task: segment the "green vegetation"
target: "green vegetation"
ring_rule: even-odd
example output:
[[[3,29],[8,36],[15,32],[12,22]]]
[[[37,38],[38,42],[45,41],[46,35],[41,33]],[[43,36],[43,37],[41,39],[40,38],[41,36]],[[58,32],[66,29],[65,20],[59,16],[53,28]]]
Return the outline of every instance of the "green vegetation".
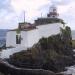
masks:
[[[18,34],[20,34],[20,29],[17,29],[16,32]]]

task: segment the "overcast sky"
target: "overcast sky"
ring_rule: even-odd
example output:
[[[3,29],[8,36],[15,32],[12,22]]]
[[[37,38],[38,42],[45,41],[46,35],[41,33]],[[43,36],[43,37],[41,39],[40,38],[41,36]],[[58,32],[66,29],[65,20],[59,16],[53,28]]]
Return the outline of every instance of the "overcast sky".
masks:
[[[35,19],[38,19],[36,18],[41,17],[41,12],[42,14],[42,15],[44,18],[49,11],[49,7],[52,5],[53,5],[57,6],[58,14],[59,12],[59,17],[65,21],[66,23],[66,25],[70,26],[72,30],[75,30],[75,0],[0,0],[0,29],[13,29],[18,27],[18,23],[23,21],[24,12],[25,10],[26,21],[29,22],[33,23]]]

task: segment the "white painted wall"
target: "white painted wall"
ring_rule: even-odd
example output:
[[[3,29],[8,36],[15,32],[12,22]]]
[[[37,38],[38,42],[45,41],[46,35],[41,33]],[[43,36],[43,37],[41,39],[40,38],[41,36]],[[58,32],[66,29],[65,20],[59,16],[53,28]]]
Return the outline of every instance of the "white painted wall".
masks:
[[[9,31],[8,33],[7,31],[6,43],[6,47],[11,47],[9,46],[15,47],[22,46],[26,47],[27,45],[27,32],[21,31],[21,33],[20,34],[23,40],[21,40],[21,44],[16,44],[16,35],[17,35],[16,31]]]
[[[35,30],[28,31],[28,47],[31,47],[38,42],[40,38],[38,37],[40,37],[39,34],[38,29],[33,29]]]
[[[31,47],[36,43],[39,41],[38,29],[33,29],[35,30],[25,31],[21,31],[20,36],[21,34],[22,41],[21,39],[21,44],[16,44],[16,35],[17,35],[16,31],[9,31],[7,34],[6,43],[6,47],[11,47],[9,46],[17,47],[21,47],[19,46],[24,47],[28,48]]]
[[[41,25],[37,26],[40,37],[40,38],[44,37],[48,37],[52,35],[55,35],[60,33],[60,27],[63,28],[63,24],[59,23],[52,23],[54,24]]]
[[[6,47],[12,46],[15,47],[16,45],[16,41],[15,37],[16,33],[15,31],[8,31],[6,37]]]
[[[23,46],[27,48],[28,44],[28,32],[26,31],[21,31],[21,38],[22,38],[20,46],[22,47]]]
[[[21,39],[21,44],[16,44],[16,33],[17,35],[16,31],[10,31],[7,33],[6,46],[8,47],[11,46],[16,47],[20,46],[18,47],[22,46],[20,47],[26,47],[27,48],[31,47],[38,42],[40,38],[44,37],[48,37],[52,35],[55,35],[60,33],[60,27],[63,27],[63,24],[59,23],[52,23],[54,24],[41,25],[37,26],[37,29],[35,29],[28,31],[21,31],[20,36],[21,34],[22,41]]]

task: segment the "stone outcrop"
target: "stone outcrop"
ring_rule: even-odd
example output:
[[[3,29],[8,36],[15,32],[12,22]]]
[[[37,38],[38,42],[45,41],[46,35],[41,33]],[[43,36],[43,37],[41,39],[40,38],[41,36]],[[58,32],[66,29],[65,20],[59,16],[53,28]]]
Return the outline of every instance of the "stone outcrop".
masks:
[[[0,60],[0,72],[1,72],[6,75],[10,74],[11,75],[54,75],[56,74],[52,72],[52,71],[40,69],[30,69],[18,68],[14,66],[9,64],[8,62],[4,61],[1,59]]]

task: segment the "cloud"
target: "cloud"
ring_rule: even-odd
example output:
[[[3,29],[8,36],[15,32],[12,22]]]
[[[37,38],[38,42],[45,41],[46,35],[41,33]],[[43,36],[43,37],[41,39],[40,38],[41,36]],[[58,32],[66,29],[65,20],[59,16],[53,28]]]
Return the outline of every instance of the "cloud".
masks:
[[[49,3],[51,1],[47,0],[11,0],[11,5],[13,9],[18,15],[23,14],[24,10],[25,11],[27,16],[25,17],[28,17],[27,20],[28,18],[31,19],[35,16],[36,17],[40,15],[41,13],[37,10],[40,8],[44,5]]]
[[[28,11],[32,11],[33,10],[34,11],[41,7],[42,6],[50,2],[48,1],[50,0],[11,0],[11,4],[13,8],[16,12],[24,11],[24,10],[28,12]]]
[[[65,5],[59,5],[58,9],[59,8],[58,12],[59,10],[60,16],[60,17],[64,19],[64,20],[67,24],[67,25],[71,27],[71,29],[75,30],[75,24],[74,26],[75,18],[75,1],[71,2],[69,4]]]
[[[0,13],[0,30],[1,28],[4,29],[9,29],[12,28],[10,29],[15,28],[18,26],[14,23],[17,23],[17,18],[15,14],[16,13],[10,12],[10,13],[6,10],[3,9]]]
[[[66,5],[72,2],[74,2],[74,0],[51,0],[52,3],[56,5]]]
[[[18,19],[17,15],[12,8],[11,3],[10,5],[10,0],[0,0],[0,30],[1,28],[4,29],[12,29],[17,27]]]
[[[18,16],[22,15],[23,17],[23,13],[25,10],[26,16],[26,21],[27,21],[30,22],[28,21],[32,22],[34,22],[32,21],[41,15],[41,11],[39,11],[39,8],[43,7],[45,5],[49,5],[47,4],[52,3],[48,0],[11,0],[11,3],[10,3],[12,7],[12,8],[15,12],[17,15]]]
[[[75,1],[73,0],[0,0],[0,4],[1,2],[0,7],[0,28],[10,28],[8,29],[12,28],[16,28],[18,26],[18,22],[22,22],[23,20],[24,10],[26,14],[25,13],[26,17],[26,21],[28,22],[32,22],[39,17],[41,17],[41,13],[44,15],[42,16],[46,16],[46,15],[49,11],[50,4],[51,6],[53,4],[57,6],[59,14],[60,14],[60,18],[63,18],[73,30],[75,26],[74,24],[75,18],[75,14],[74,16],[75,12]]]

